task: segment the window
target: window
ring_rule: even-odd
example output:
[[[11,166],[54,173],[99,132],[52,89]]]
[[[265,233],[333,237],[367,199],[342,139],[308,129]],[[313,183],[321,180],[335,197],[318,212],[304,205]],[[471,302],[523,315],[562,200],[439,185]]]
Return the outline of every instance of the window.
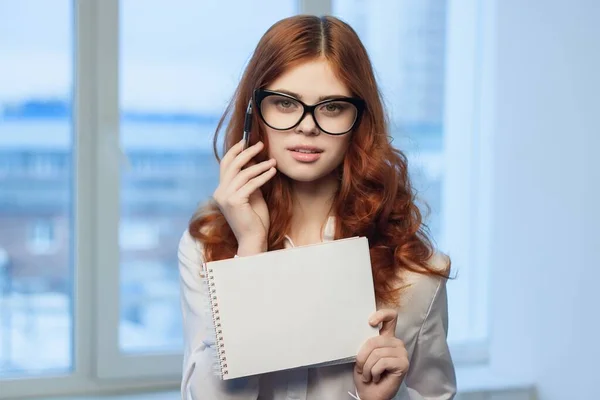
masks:
[[[3,166],[0,176],[0,380],[9,377],[22,378],[70,372],[73,366],[73,287],[71,233],[72,213],[72,181],[71,160],[73,149],[71,112],[73,16],[72,4],[67,0],[41,2],[29,0],[15,2],[2,0],[0,4],[0,120],[0,156]]]
[[[218,166],[212,153],[212,137],[219,118],[240,77],[244,65],[264,31],[275,21],[295,13],[297,8],[296,0],[263,2],[259,13],[252,2],[234,1],[237,18],[223,32],[220,21],[231,20],[231,3],[199,2],[184,0],[170,2],[139,0],[122,0],[119,5],[120,17],[120,35],[118,39],[119,83],[118,91],[120,136],[106,145],[121,147],[128,162],[120,168],[120,191],[114,191],[112,171],[105,175],[107,204],[115,205],[119,211],[105,220],[107,237],[104,242],[110,256],[103,264],[120,267],[111,276],[116,279],[107,283],[111,289],[120,291],[119,302],[102,303],[101,314],[109,317],[117,312],[120,317],[118,329],[109,325],[99,333],[102,346],[107,349],[99,358],[99,374],[103,377],[119,377],[130,374],[153,376],[171,374],[180,369],[181,325],[178,293],[179,285],[176,254],[174,250],[196,207],[212,193],[218,181]],[[112,234],[116,229],[121,233],[118,242]],[[216,31],[220,32],[218,42],[211,39]],[[191,160],[195,160],[194,168],[189,168]]]
[[[146,220],[140,221],[135,221],[124,219],[120,223],[119,238],[119,244],[122,250],[128,251],[141,250],[150,250],[158,248],[160,239],[160,228],[159,223]]]
[[[475,45],[475,0],[465,0],[460,12],[451,13],[443,1],[263,0],[259,9],[251,1],[234,0],[218,2],[139,0],[0,0],[0,269],[0,399],[150,388],[160,384],[178,386],[181,364],[181,332],[176,245],[194,209],[212,193],[218,178],[210,142],[216,123],[259,37],[275,20],[297,13],[336,13],[351,22],[365,42],[372,56],[393,120],[395,142],[409,153],[417,186],[435,211],[429,221],[438,243],[452,255],[461,275],[450,287],[452,339],[458,345],[485,338],[485,303],[472,306],[471,298],[485,298],[484,273],[470,266],[483,257],[472,250],[482,244],[475,218],[485,214],[469,194],[478,193],[478,176],[465,174],[478,160],[474,120],[477,109],[463,104],[473,104]],[[458,35],[449,26],[471,27]],[[468,15],[465,20],[455,21],[458,15]]]
[[[443,205],[441,200],[443,175],[444,132],[443,119],[446,23],[445,0],[423,2],[415,0],[370,2],[355,0],[335,0],[333,12],[356,28],[370,55],[390,116],[394,145],[408,154],[415,185],[434,212],[428,221],[433,236],[443,244],[439,213]]]
[[[406,153],[414,184],[420,198],[431,207],[431,213],[426,221],[438,248],[451,256],[456,279],[448,284],[450,321],[449,340],[456,363],[482,362],[486,357],[487,321],[485,247],[488,227],[485,223],[486,201],[483,192],[484,173],[478,176],[474,172],[483,170],[479,156],[480,146],[475,105],[478,86],[476,70],[477,59],[475,38],[477,29],[475,14],[478,5],[477,1],[465,1],[456,6],[445,0],[368,1],[364,0],[332,0],[332,12],[351,24],[364,42],[373,64],[390,117],[394,145]],[[459,12],[451,7],[461,7]]]

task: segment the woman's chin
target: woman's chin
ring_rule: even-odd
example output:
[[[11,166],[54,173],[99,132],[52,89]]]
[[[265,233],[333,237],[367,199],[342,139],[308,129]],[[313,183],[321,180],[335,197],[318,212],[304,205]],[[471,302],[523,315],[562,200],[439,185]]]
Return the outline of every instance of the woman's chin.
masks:
[[[293,181],[297,182],[306,183],[315,183],[324,179],[328,177],[332,174],[332,171],[314,170],[302,170],[298,168],[288,171],[282,168],[278,171]]]
[[[317,174],[301,173],[296,172],[294,173],[286,173],[283,171],[279,171],[282,173],[291,180],[297,182],[307,183],[319,181],[318,180],[323,177]]]

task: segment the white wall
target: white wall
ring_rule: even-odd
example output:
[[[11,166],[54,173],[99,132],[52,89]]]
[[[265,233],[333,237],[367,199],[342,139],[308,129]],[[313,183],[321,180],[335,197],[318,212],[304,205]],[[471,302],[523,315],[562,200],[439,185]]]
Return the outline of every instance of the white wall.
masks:
[[[497,0],[495,4],[495,80],[493,144],[493,190],[491,250],[492,363],[503,377],[514,375],[523,380],[531,380],[537,385],[541,400],[600,399],[600,256],[597,252],[600,248],[600,0]]]

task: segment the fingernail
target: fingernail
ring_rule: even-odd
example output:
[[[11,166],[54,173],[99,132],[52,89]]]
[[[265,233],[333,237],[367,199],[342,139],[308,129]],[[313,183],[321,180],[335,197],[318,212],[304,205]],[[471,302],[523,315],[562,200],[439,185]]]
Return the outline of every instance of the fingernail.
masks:
[[[363,376],[362,380],[363,380],[364,383],[368,383],[368,379],[367,378]]]

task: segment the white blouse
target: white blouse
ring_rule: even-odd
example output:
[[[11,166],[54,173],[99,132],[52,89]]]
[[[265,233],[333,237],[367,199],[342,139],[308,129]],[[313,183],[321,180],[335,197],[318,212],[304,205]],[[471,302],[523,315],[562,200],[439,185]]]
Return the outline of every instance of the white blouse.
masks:
[[[202,245],[186,231],[181,238],[178,250],[181,290],[181,302],[185,344],[181,390],[182,400],[296,400],[351,399],[355,389],[353,378],[353,364],[348,364],[275,372],[262,375],[223,381],[214,372],[214,349],[208,341],[212,321],[206,312],[207,296],[201,274],[203,259]],[[410,368],[394,400],[448,400],[454,398],[456,391],[456,380],[454,368],[446,340],[448,325],[447,298],[445,280],[414,273],[407,273],[403,281],[409,285],[403,292],[398,310],[396,336],[404,342],[409,358]],[[334,220],[330,218],[323,233],[323,241],[333,240]],[[436,256],[432,263],[442,265],[443,260]],[[289,237],[285,247],[294,247]]]

